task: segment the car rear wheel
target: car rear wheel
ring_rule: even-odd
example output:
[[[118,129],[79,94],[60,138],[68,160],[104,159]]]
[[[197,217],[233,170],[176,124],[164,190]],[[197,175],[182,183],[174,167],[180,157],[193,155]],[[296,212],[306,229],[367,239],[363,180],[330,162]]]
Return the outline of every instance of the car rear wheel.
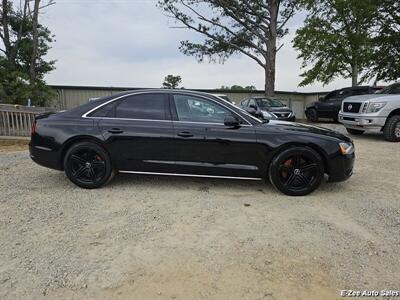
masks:
[[[318,113],[316,109],[312,108],[310,109],[308,109],[306,116],[307,116],[307,120],[311,122],[317,122],[318,120]]]
[[[83,188],[91,189],[100,187],[108,183],[114,175],[114,172],[112,168],[111,160],[107,152],[98,144],[90,142],[82,142],[75,144],[69,148],[64,158],[64,167],[67,177],[75,184]]]
[[[393,142],[400,142],[400,115],[394,115],[387,120],[383,130],[383,133],[386,140]]]
[[[348,128],[346,128],[347,132],[353,135],[361,135],[365,132],[363,130],[359,130]]]
[[[269,170],[269,178],[274,187],[286,195],[295,196],[301,196],[309,194],[319,187],[324,175],[324,165],[321,156],[314,150],[308,147],[302,147],[300,146],[287,149],[275,156],[271,163]]]

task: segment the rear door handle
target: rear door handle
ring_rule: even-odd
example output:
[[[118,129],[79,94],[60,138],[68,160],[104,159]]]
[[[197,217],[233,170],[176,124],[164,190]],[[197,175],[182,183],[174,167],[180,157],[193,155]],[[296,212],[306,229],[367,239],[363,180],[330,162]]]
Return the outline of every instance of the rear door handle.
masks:
[[[123,130],[122,130],[118,128],[113,128],[107,131],[110,133],[115,134],[119,134],[123,133]]]
[[[184,138],[189,137],[193,137],[193,134],[187,131],[182,131],[184,132],[179,132],[177,135],[181,137],[186,137]]]

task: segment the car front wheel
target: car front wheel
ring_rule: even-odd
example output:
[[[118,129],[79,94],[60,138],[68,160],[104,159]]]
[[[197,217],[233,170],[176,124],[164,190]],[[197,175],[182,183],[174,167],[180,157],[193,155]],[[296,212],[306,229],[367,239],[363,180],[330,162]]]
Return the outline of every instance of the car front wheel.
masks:
[[[112,167],[111,160],[107,152],[98,144],[90,142],[81,142],[71,146],[66,153],[64,160],[64,166],[65,172],[68,178],[79,187],[91,189],[101,187],[110,181],[114,174]]]
[[[307,112],[306,116],[308,121],[313,122],[317,122],[318,120],[318,113],[316,109],[312,108],[310,109],[308,109]]]
[[[269,179],[273,186],[284,194],[292,196],[301,196],[309,194],[319,187],[324,175],[324,165],[321,156],[314,150],[308,147],[297,146],[287,149],[281,152],[274,157],[269,168]]]

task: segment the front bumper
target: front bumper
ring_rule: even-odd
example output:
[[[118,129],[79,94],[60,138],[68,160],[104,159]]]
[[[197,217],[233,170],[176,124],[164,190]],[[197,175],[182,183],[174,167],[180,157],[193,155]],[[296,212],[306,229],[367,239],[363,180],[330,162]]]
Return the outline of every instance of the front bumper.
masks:
[[[371,129],[381,129],[385,124],[386,119],[385,117],[381,117],[374,115],[369,115],[367,114],[363,115],[351,113],[347,113],[339,112],[339,122],[341,122],[346,128],[359,129],[366,129],[364,130]]]
[[[329,182],[337,182],[344,181],[351,177],[353,173],[354,164],[355,158],[355,154],[353,151],[353,153],[346,155],[339,155],[334,159],[332,160],[328,178]]]
[[[275,120],[284,121],[295,122],[296,120],[295,115],[291,115],[288,117],[275,117],[275,116],[268,118],[262,117],[263,120]]]

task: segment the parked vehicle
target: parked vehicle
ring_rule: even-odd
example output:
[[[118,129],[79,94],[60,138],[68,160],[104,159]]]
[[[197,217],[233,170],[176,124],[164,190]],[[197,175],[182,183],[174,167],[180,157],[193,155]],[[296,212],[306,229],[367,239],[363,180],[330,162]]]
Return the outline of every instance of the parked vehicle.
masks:
[[[97,188],[109,182],[117,172],[122,173],[169,175],[258,180],[268,178],[277,189],[288,195],[305,195],[316,189],[324,178],[324,173],[328,174],[330,181],[342,181],[348,179],[352,174],[354,158],[354,147],[351,139],[337,132],[307,125],[278,121],[263,122],[236,106],[209,94],[197,92],[178,90],[155,89],[130,91],[107,97],[94,101],[61,113],[39,117],[33,125],[30,146],[30,156],[37,163],[46,167],[64,171],[70,180],[77,185],[84,188]]]
[[[271,98],[261,97],[252,97],[241,101],[239,106],[251,114],[263,120],[274,120],[295,121],[295,116],[292,110],[281,102],[280,100]]]
[[[342,102],[345,98],[350,96],[357,95],[372,94],[381,89],[381,87],[361,86],[357,86],[355,87],[350,87],[332,91],[323,97],[319,98],[319,101],[313,102],[306,106],[305,114],[308,121],[313,122],[317,122],[319,118],[328,118],[333,119],[336,123],[338,120],[338,114],[340,110]]]
[[[217,97],[218,97],[231,103],[234,104],[234,103],[227,95],[223,94],[210,94]]]
[[[382,131],[386,140],[394,142],[400,142],[400,82],[391,85],[387,87],[375,94],[349,97],[344,100],[339,115],[339,120],[346,128],[350,134],[359,135],[363,133],[367,130],[371,130],[378,129]]]

